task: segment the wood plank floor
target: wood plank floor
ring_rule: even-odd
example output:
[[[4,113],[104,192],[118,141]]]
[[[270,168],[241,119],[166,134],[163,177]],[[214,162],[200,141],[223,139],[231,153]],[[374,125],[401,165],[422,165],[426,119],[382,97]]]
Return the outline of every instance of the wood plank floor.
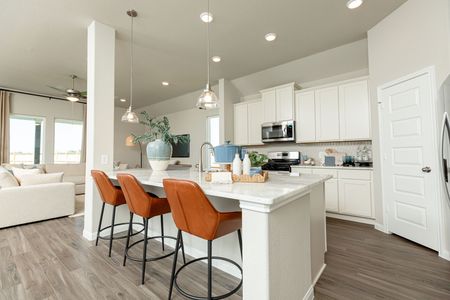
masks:
[[[130,260],[125,268],[121,266],[124,243],[122,239],[114,243],[112,259],[107,257],[107,243],[103,240],[98,247],[82,238],[83,218],[64,218],[0,230],[0,299],[167,299],[168,285],[170,276],[171,258],[147,264],[146,285],[139,285],[141,265]],[[394,235],[386,235],[375,230],[370,226],[330,218],[327,222],[328,238],[327,268],[316,286],[316,299],[450,299],[450,263],[438,257],[436,253]],[[205,294],[206,270],[203,264],[198,264],[186,274],[187,278],[181,281],[182,286],[197,294]],[[221,293],[230,288],[236,283],[235,279],[215,269],[214,278],[218,280],[214,292]],[[149,255],[160,253],[160,243],[151,241]],[[141,247],[131,253],[137,256],[141,255]],[[173,299],[183,299],[175,290]],[[229,299],[242,299],[240,293]]]

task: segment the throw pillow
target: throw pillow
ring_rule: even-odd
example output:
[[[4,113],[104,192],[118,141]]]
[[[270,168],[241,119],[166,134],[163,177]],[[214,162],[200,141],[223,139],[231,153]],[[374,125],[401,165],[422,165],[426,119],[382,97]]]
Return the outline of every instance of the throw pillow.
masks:
[[[17,168],[13,167],[12,170],[13,174],[17,179],[19,182],[20,184],[21,182],[21,178],[26,175],[32,175],[41,174],[41,170],[37,169],[25,169]]]
[[[19,184],[16,179],[12,174],[7,171],[5,172],[0,172],[0,188],[15,187],[19,186]]]
[[[6,164],[2,164],[2,168],[3,167],[7,170],[12,174],[12,168],[18,168],[23,169],[23,164],[12,164],[4,163]]]
[[[20,180],[21,186],[37,185],[42,184],[57,183],[62,182],[64,173],[62,171],[61,173],[41,174],[27,175],[23,175]]]

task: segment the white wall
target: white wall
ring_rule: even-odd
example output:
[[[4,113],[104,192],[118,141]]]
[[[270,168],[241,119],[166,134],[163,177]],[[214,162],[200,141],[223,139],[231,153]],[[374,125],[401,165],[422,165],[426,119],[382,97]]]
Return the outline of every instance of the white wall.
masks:
[[[57,119],[76,120],[83,121],[83,112],[84,104],[76,103],[72,103],[68,101],[54,100],[50,100],[46,98],[16,93],[12,93],[11,100],[11,114],[45,117],[45,124],[44,126],[45,130],[43,139],[44,141],[44,161],[40,163],[52,163],[54,159],[54,120]]]
[[[372,109],[374,160],[375,165],[374,176],[375,202],[376,219],[379,224],[384,224],[381,190],[380,154],[378,120],[377,87],[398,78],[432,65],[436,66],[436,74],[438,87],[444,81],[450,71],[449,30],[449,0],[435,0],[431,1],[415,0],[409,0],[368,32],[368,45]]]

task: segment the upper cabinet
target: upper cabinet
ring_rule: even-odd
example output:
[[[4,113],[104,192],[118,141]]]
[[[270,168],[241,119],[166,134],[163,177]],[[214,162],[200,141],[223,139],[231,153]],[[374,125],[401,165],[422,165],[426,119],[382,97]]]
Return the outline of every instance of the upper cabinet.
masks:
[[[261,125],[263,122],[263,107],[262,102],[258,100],[259,101],[245,102],[234,104],[234,143],[237,145],[261,145]]]
[[[370,114],[370,107],[368,85],[367,80],[362,79],[355,81],[348,81],[341,84],[329,85],[325,87],[313,88],[296,92],[295,115],[297,133],[296,138],[297,143],[304,143],[334,141],[369,140],[371,137]]]
[[[339,109],[340,131],[341,139],[345,140],[366,139],[371,139],[371,133],[369,107],[370,106],[369,99],[368,85],[367,81],[359,81],[339,86]]]
[[[283,85],[268,89],[260,91],[262,97],[263,117],[263,123],[268,122],[275,122],[289,120],[294,120],[294,94],[296,87],[295,83],[291,83],[289,84]]]
[[[339,98],[338,87],[328,87],[330,88],[319,89],[315,91],[316,124],[316,140],[320,142],[321,141],[335,141],[340,139],[339,116]]]

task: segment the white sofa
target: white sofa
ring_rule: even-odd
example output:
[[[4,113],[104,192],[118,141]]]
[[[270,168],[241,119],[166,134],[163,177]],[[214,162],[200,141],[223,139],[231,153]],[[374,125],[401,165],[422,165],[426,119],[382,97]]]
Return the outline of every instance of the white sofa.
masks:
[[[75,191],[75,184],[71,182],[64,182],[60,183],[56,183],[36,185],[12,187],[0,189],[0,228],[60,217],[71,215],[75,212],[75,203],[74,199]]]

